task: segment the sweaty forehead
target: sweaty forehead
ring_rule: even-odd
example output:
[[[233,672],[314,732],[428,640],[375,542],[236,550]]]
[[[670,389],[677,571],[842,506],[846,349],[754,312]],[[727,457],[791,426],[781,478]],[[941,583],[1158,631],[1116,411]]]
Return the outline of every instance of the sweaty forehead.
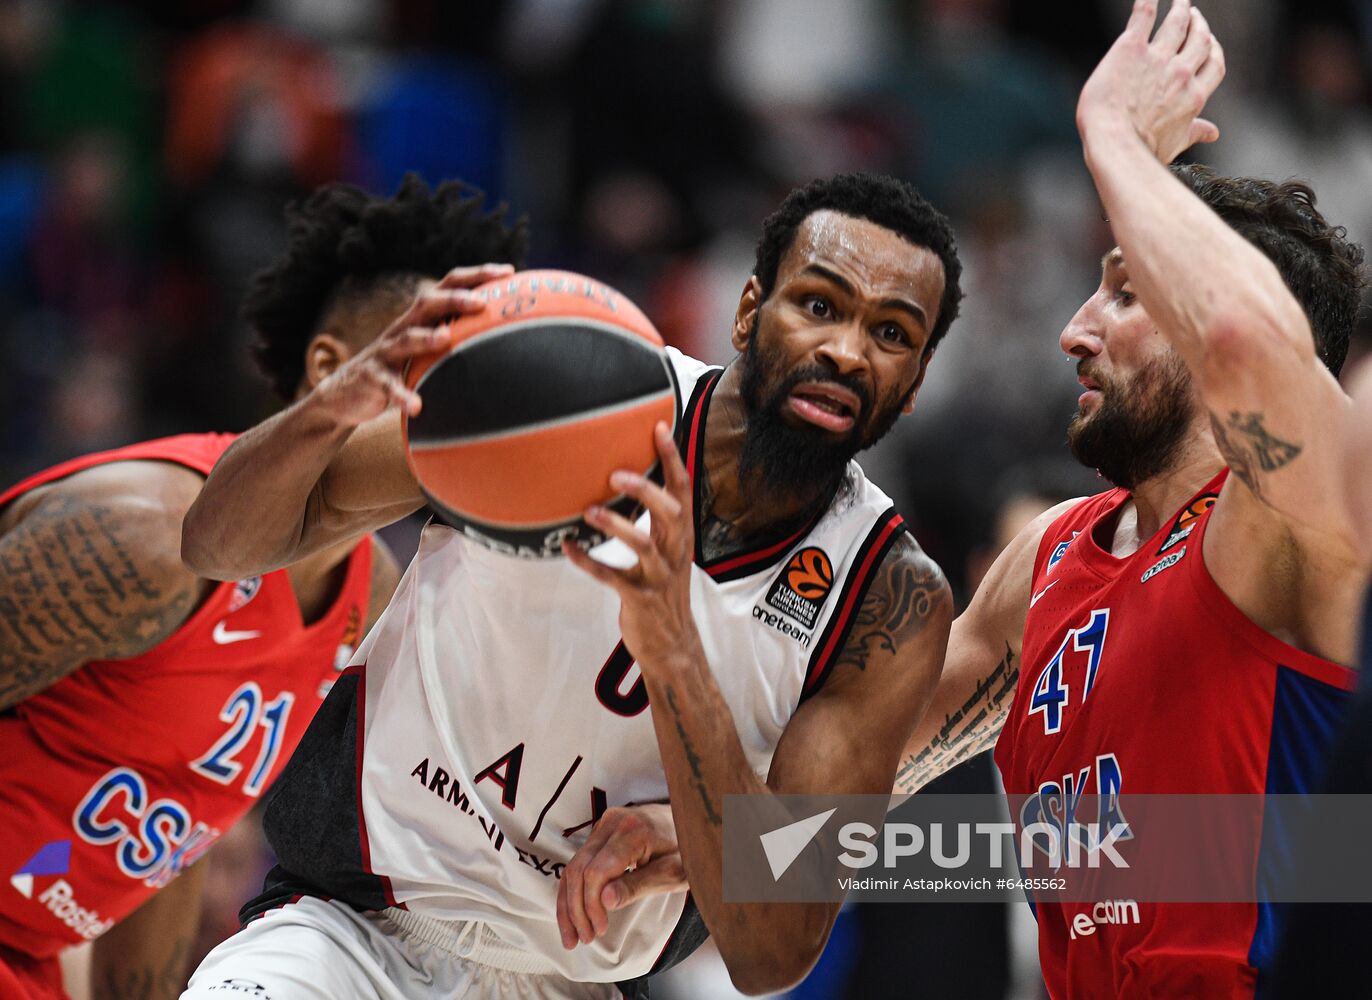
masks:
[[[870,221],[825,209],[812,213],[799,226],[794,239],[779,262],[778,284],[812,264],[818,264],[841,275],[863,292],[878,298],[898,297],[911,299],[922,307],[934,323],[944,286],[943,263],[931,249],[913,244],[898,233]]]

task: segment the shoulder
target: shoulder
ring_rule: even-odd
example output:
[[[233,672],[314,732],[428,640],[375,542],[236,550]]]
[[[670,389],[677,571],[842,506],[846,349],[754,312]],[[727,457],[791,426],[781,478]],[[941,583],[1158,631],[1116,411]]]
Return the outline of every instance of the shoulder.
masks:
[[[46,645],[34,642],[28,653],[47,662],[80,655],[80,660],[126,658],[147,651],[178,629],[213,586],[187,569],[180,559],[181,522],[200,485],[200,474],[165,462],[116,462],[85,470],[25,494],[7,509],[0,524],[0,547],[8,571],[0,582],[5,599],[29,608],[25,621],[46,637],[67,637]]]
[[[1047,509],[1025,525],[997,557],[981,582],[959,622],[964,633],[973,632],[994,637],[993,645],[999,646],[1002,639],[1009,642],[1012,650],[1018,651],[1029,606],[1035,571],[1041,557],[1050,558],[1043,550],[1050,531],[1067,515],[1094,501],[1097,497],[1070,499]],[[1062,538],[1056,532],[1053,537]]]
[[[205,477],[190,468],[168,462],[144,460],[116,461],[88,468],[34,489],[15,499],[0,516],[0,534],[9,532],[24,524],[59,522],[67,518],[86,518],[137,540],[151,558],[170,551],[179,567],[180,523],[202,487]]]
[[[668,362],[683,389],[691,385],[705,373],[719,366],[709,366],[704,362],[690,356],[671,346],[666,346],[665,351]]]
[[[838,668],[851,667],[862,673],[886,663],[908,663],[912,652],[925,648],[930,643],[937,647],[940,659],[953,613],[952,594],[944,574],[935,561],[924,552],[909,531],[900,530],[874,570],[836,664]]]
[[[941,567],[924,551],[910,532],[903,528],[897,532],[876,571],[867,595],[882,594],[905,601],[914,600],[918,603],[947,604],[951,609],[951,591]]]

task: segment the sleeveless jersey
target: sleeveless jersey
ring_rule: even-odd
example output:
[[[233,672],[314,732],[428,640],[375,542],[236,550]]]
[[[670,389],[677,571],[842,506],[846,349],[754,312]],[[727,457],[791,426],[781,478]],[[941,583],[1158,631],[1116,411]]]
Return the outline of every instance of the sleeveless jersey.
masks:
[[[0,830],[0,871],[7,882],[0,891],[0,944],[44,959],[68,945],[95,938],[126,916],[195,859],[255,803],[288,758],[319,704],[360,641],[370,587],[371,542],[363,540],[351,555],[340,595],[322,619],[306,627],[285,570],[216,586],[183,626],[154,648],[138,657],[89,663],[0,716]],[[33,489],[103,463],[134,460],[166,461],[206,474],[234,438],[227,434],[177,436],[76,459],[43,472],[0,495],[0,508]]]
[[[1316,791],[1327,750],[1347,708],[1355,674],[1348,668],[1291,647],[1255,625],[1225,595],[1205,567],[1202,548],[1212,509],[1228,470],[1214,478],[1161,530],[1127,558],[1116,558],[1098,544],[1096,529],[1109,524],[1130,495],[1117,489],[1086,500],[1059,517],[1045,533],[1035,560],[1017,693],[994,754],[1008,795],[1088,796],[1137,793],[1254,795]],[[1164,996],[1251,997],[1276,948],[1281,908],[1268,903],[1151,903],[1134,900],[1038,903],[1040,969],[1054,999],[1086,997]],[[1220,851],[1233,845],[1202,836],[1196,848]],[[1241,848],[1258,859],[1258,840]],[[1217,871],[1232,857],[1214,857]]]
[[[509,945],[537,955],[571,981],[610,982],[642,976],[655,968],[683,912],[684,894],[651,898],[613,914],[607,934],[591,944],[564,951],[555,919],[556,886],[564,867],[607,806],[666,799],[668,790],[643,681],[618,632],[619,598],[564,559],[523,559],[491,550],[443,525],[430,524],[392,602],[349,666],[349,689],[341,680],[284,776],[267,812],[265,827],[282,864],[262,898],[244,910],[249,917],[304,892],[341,898],[358,907],[400,906],[438,919],[483,921]],[[731,710],[748,762],[764,778],[780,736],[800,702],[818,688],[837,656],[876,566],[904,527],[889,500],[851,464],[852,486],[805,528],[761,550],[706,561],[698,549],[691,579],[692,608],[712,672]],[[670,356],[685,405],[677,436],[701,501],[706,415],[720,373],[673,351]],[[597,557],[628,566],[629,550],[614,539],[592,550]],[[319,789],[331,789],[333,812],[318,812]]]

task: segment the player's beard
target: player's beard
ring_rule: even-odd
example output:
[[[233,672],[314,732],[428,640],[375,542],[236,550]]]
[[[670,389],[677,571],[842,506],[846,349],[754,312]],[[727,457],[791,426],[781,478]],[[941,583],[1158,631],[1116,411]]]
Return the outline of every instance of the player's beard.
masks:
[[[1121,384],[1091,372],[1090,377],[1100,385],[1102,398],[1094,413],[1087,415],[1078,410],[1068,427],[1068,443],[1078,462],[1095,469],[1113,484],[1129,490],[1167,470],[1179,455],[1196,411],[1190,371],[1175,352],[1153,363]]]
[[[754,483],[766,493],[778,497],[829,498],[847,484],[847,463],[859,452],[871,446],[888,433],[901,413],[903,397],[888,399],[874,410],[868,388],[855,376],[845,376],[817,364],[785,372],[780,350],[758,347],[757,324],[739,362],[742,366],[741,393],[748,419],[738,469],[740,483]],[[830,382],[851,391],[861,403],[857,421],[847,434],[837,435],[816,426],[786,417],[785,405],[793,389],[803,382]]]

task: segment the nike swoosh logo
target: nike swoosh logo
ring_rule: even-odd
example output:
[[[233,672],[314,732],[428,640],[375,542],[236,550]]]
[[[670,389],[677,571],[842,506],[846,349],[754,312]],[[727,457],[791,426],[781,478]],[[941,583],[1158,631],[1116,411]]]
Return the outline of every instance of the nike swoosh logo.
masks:
[[[1035,606],[1038,601],[1059,581],[1054,581],[1047,586],[1041,591],[1036,594],[1032,595],[1029,604],[1029,608]]]
[[[218,644],[229,644],[255,638],[261,635],[261,631],[243,631],[229,630],[223,620],[216,624],[212,634],[213,641]]]

